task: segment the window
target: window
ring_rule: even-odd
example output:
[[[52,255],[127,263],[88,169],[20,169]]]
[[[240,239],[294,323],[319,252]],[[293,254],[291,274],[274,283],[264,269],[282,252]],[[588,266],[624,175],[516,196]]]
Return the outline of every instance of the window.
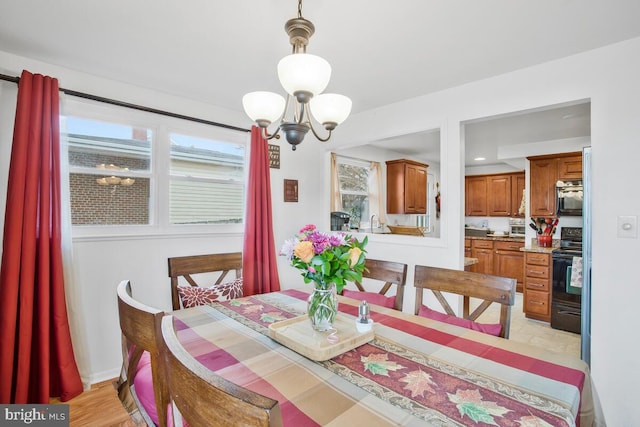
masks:
[[[64,102],[66,115],[61,118],[61,139],[67,150],[69,161],[69,179],[72,225],[83,228],[113,226],[144,227],[148,232],[150,226],[165,230],[175,226],[209,227],[222,224],[243,224],[245,178],[245,148],[248,138],[246,132],[235,131],[105,104],[71,101]]]
[[[151,130],[119,124],[102,122],[74,117],[67,117],[65,125],[68,150],[72,225],[83,225],[149,224],[149,204],[151,173]]]
[[[170,224],[202,224],[242,222],[244,189],[244,145],[233,144],[176,134],[171,134],[171,145],[170,152],[171,164],[170,197]]]
[[[369,205],[369,181],[370,167],[368,162],[337,157],[337,173],[339,184],[340,197],[342,204],[342,211],[346,212],[350,214],[350,221],[352,225],[360,226],[362,222],[368,223],[370,210]]]

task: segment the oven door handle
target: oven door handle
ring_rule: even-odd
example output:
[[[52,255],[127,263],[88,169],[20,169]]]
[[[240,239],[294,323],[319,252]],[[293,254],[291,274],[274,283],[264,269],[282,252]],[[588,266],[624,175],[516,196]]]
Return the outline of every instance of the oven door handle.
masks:
[[[565,315],[569,315],[579,317],[581,317],[581,313],[577,313],[573,311],[564,310],[560,310],[559,312],[558,310],[558,314]]]

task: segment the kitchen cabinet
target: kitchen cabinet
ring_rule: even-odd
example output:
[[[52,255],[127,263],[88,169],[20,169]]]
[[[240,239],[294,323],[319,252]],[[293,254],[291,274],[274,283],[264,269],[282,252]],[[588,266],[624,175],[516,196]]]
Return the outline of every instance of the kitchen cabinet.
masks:
[[[557,180],[557,158],[542,158],[538,159],[530,159],[530,185],[529,189],[530,199],[530,215],[534,217],[547,217],[556,215],[555,185]]]
[[[492,175],[487,177],[487,210],[489,216],[510,216],[511,210],[511,175]]]
[[[497,276],[513,278],[517,280],[517,292],[523,292],[524,272],[524,253],[519,250],[524,246],[524,242],[508,241],[496,241],[494,244],[495,248],[494,273]]]
[[[494,274],[494,242],[490,240],[473,239],[471,243],[471,256],[478,259],[478,263],[474,265],[472,271],[485,274]]]
[[[428,165],[410,160],[402,159],[386,162],[387,170],[387,214],[425,214],[427,205],[427,169]]]
[[[523,191],[525,187],[525,176],[523,171],[518,173],[468,176],[465,177],[465,216],[500,216],[507,217],[524,216],[517,213],[522,199]]]
[[[576,156],[562,157],[558,158],[558,179],[564,181],[569,181],[582,180],[582,158],[581,154]]]
[[[511,217],[524,217],[526,212],[519,213],[520,206],[521,206],[526,186],[526,181],[524,172],[520,173],[512,174],[511,187],[512,187],[511,210]]]
[[[464,244],[464,257],[467,258],[472,258],[471,240],[469,239],[465,239]],[[465,264],[465,271],[475,271],[475,268],[474,270],[475,265],[466,266]]]
[[[530,184],[529,188],[530,202],[530,215],[534,217],[552,217],[557,215],[556,206],[556,184],[557,180],[580,180],[582,177],[582,154],[577,152],[541,156],[529,157],[530,165]]]
[[[550,318],[551,296],[552,264],[551,253],[526,252],[525,257],[523,308],[526,317],[538,320],[549,322]]]
[[[465,216],[487,216],[487,181],[486,176],[467,176],[465,179]]]

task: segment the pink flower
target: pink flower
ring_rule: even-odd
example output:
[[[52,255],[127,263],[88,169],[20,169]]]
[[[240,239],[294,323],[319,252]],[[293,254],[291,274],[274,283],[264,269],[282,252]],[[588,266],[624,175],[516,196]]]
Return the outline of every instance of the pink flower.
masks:
[[[308,270],[311,273],[316,273],[316,271],[314,267],[310,266],[309,265]]]
[[[305,234],[303,233],[310,232],[316,230],[316,226],[312,224],[308,224],[301,228],[299,232]]]

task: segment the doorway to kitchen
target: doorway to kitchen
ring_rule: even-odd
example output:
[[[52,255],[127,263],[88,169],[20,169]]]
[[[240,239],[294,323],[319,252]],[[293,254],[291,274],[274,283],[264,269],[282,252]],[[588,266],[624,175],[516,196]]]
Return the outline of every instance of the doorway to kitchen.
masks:
[[[520,216],[528,223],[530,216],[530,204],[539,188],[531,184],[531,173],[527,157],[582,152],[584,148],[591,145],[590,110],[590,100],[587,99],[466,121],[462,125],[462,135],[465,154],[465,176],[511,174],[525,171],[524,214]],[[551,350],[569,353],[589,361],[589,333],[581,334],[552,328],[550,323],[552,299],[551,285],[549,289],[537,290],[536,298],[542,296],[549,309],[537,320],[526,317],[522,307],[527,305],[526,279],[523,292],[517,294],[516,306],[512,310],[512,322],[510,339],[540,346]],[[465,215],[465,224],[508,232],[510,215],[485,213],[484,215]],[[554,210],[548,216],[560,219],[557,229],[552,238],[555,243],[559,242],[562,228],[583,228],[583,216],[561,216]],[[523,244],[527,248],[536,242],[536,232],[526,226]],[[582,328],[589,324],[590,310],[582,310]],[[556,174],[549,181],[549,192],[555,194]],[[469,187],[461,193],[470,192]]]

